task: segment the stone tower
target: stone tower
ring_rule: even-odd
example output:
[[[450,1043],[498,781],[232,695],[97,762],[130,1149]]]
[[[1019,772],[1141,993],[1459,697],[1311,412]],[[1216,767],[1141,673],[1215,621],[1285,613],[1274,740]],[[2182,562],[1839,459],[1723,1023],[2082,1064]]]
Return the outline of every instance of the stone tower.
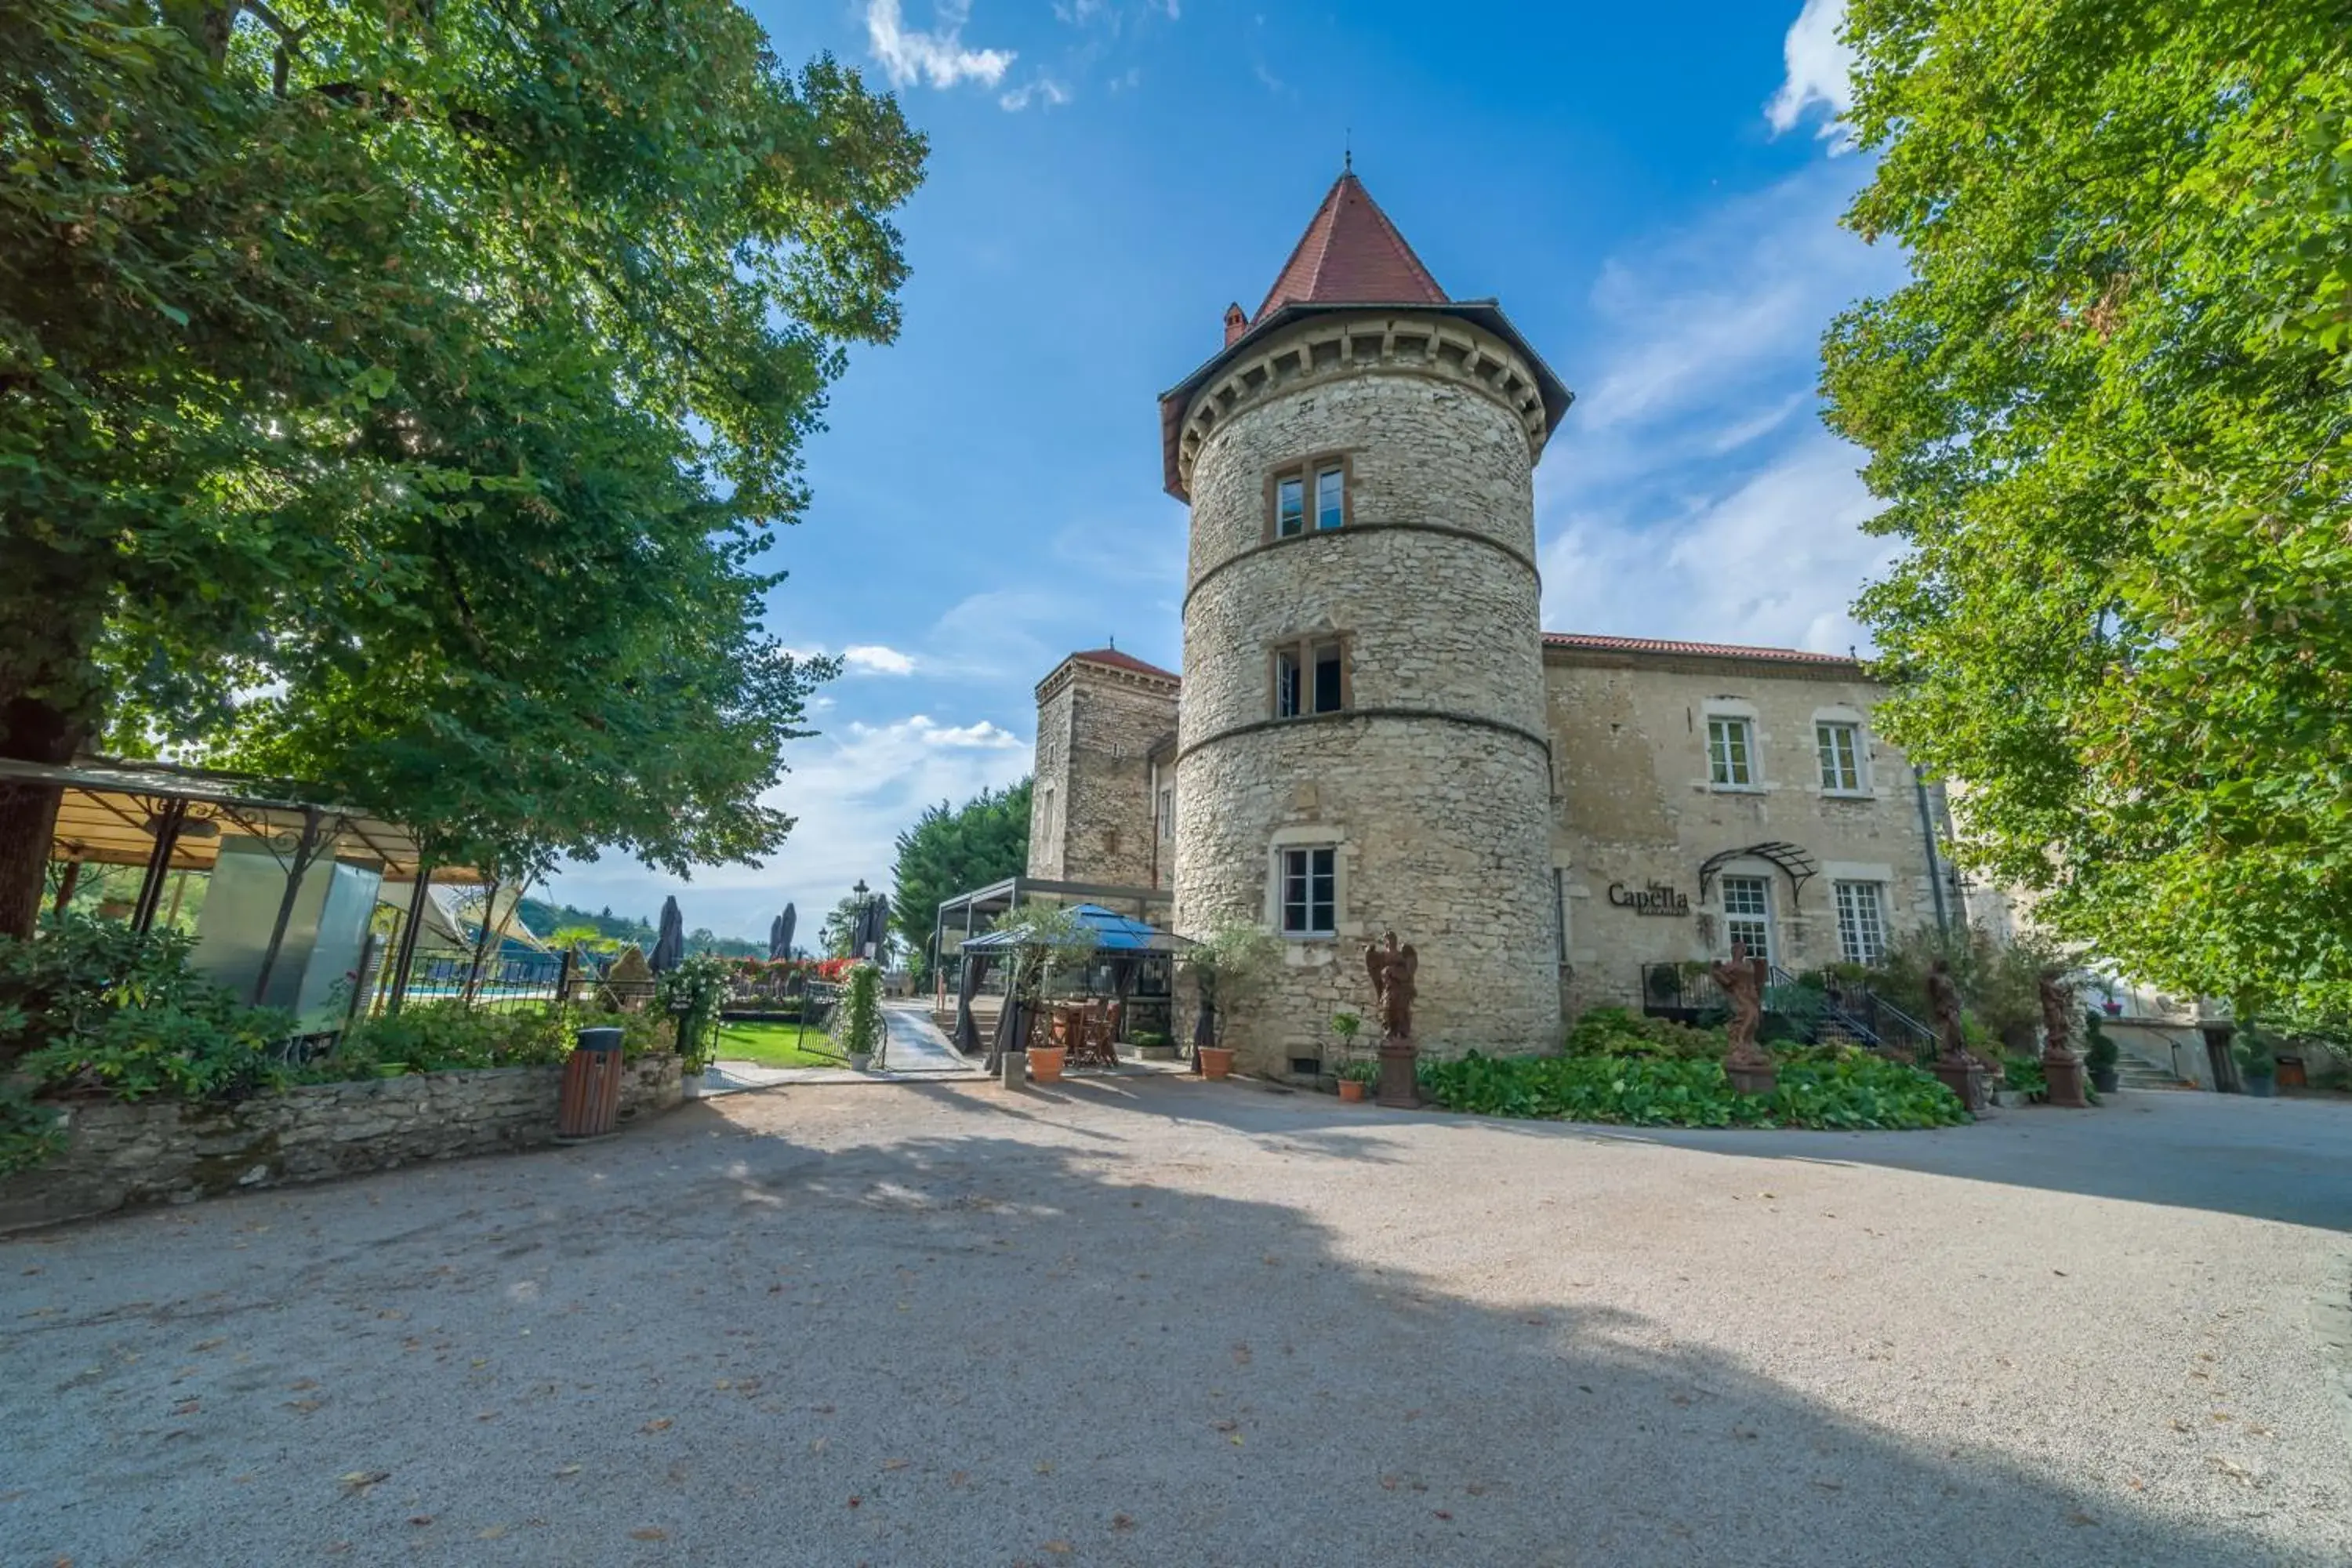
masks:
[[[1284,938],[1280,977],[1225,1024],[1245,1069],[1300,1077],[1329,1048],[1331,1013],[1369,1007],[1361,945],[1390,928],[1423,952],[1415,1029],[1425,1052],[1554,1048],[1560,1020],[1556,900],[1550,862],[1551,765],[1546,722],[1531,472],[1571,395],[1491,300],[1451,300],[1350,171],[1338,178],[1256,313],[1226,312],[1224,347],[1161,400],[1166,489],[1192,507],[1177,765],[1175,924],[1193,936],[1231,920],[1256,922]]]
[[[1179,677],[1111,647],[1073,654],[1036,686],[1037,730],[1027,873],[1030,878],[1154,889],[1169,884],[1171,843],[1159,832],[1161,758],[1171,750],[1177,724]]]

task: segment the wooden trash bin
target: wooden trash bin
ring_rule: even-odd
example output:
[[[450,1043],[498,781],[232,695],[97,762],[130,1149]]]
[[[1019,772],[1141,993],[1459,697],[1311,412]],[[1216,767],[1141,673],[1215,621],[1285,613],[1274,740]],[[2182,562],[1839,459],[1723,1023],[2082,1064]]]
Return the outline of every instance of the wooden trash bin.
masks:
[[[560,1092],[558,1142],[572,1142],[604,1136],[615,1131],[624,1071],[623,1030],[617,1027],[599,1027],[578,1030],[574,1049],[566,1059]]]

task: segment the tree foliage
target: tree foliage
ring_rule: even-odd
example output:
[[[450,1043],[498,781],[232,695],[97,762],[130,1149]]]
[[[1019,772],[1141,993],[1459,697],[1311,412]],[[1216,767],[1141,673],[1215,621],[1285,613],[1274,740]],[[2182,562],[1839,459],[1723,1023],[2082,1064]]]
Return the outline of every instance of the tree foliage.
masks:
[[[0,8],[0,756],[60,763],[83,746],[196,745],[218,760],[315,784],[426,827],[438,852],[522,871],[616,845],[666,868],[753,857],[780,842],[790,818],[763,803],[822,665],[794,659],[761,631],[765,527],[803,509],[797,458],[848,342],[890,339],[904,267],[887,214],[919,181],[922,147],[895,106],[826,58],[789,73],[733,0],[61,0]],[[0,802],[0,931],[27,924],[54,797],[12,788]]]
[[[958,808],[942,802],[926,808],[918,821],[897,836],[892,922],[912,955],[911,964],[918,988],[929,984],[934,956],[930,951],[940,903],[950,897],[1020,874],[1027,865],[1033,783],[1026,779],[1004,790],[985,789]]]
[[[1865,479],[1888,504],[1874,526],[1911,549],[1861,603],[1897,684],[1885,725],[1916,759],[1965,784],[1963,858],[2035,896],[2036,919],[2168,990],[2325,1006],[2352,994],[2352,15],[2334,0],[1850,0],[1846,27],[1857,58],[1852,127],[1879,164],[1847,219],[1866,238],[1899,241],[1913,260],[1910,283],[1840,318],[1824,346],[1830,423],[1871,451]]]

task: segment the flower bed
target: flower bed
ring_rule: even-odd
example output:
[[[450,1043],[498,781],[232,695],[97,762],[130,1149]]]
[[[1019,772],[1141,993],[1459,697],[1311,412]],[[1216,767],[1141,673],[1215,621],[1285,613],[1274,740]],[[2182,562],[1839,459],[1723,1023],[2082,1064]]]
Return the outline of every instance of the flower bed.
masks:
[[[1612,1008],[1588,1012],[1569,1034],[1566,1055],[1546,1058],[1490,1058],[1475,1053],[1456,1060],[1423,1062],[1418,1076],[1423,1096],[1447,1109],[1484,1114],[1650,1126],[1726,1127],[1801,1127],[1853,1130],[1917,1129],[1953,1125],[1971,1120],[1957,1097],[1929,1073],[1851,1047],[1796,1047],[1777,1048],[1778,1085],[1769,1096],[1740,1095],[1734,1090],[1719,1059],[1727,1047],[1721,1031],[1693,1028]]]

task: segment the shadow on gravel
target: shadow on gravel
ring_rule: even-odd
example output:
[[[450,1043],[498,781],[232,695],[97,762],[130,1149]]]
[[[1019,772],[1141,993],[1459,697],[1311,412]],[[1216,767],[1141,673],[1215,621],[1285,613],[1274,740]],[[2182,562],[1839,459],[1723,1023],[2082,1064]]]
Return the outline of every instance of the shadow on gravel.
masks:
[[[1837,1132],[1794,1129],[1657,1129],[1465,1116],[1441,1110],[1393,1111],[1306,1091],[1281,1094],[1238,1087],[1175,1100],[1148,1092],[1129,1097],[1133,1110],[1206,1121],[1244,1133],[1294,1138],[1337,1154],[1359,1145],[1367,1158],[1384,1161],[1379,1129],[1413,1121],[1549,1139],[1632,1141],[1748,1157],[1873,1166],[2147,1204],[2210,1211],[2352,1233],[2352,1104],[2179,1092],[2122,1094],[2084,1111],[2031,1106],[2009,1109],[1972,1126],[1923,1131]]]
[[[970,1131],[818,1152],[691,1106],[639,1137],[536,1159],[478,1162],[91,1226],[10,1249],[0,1275],[0,1411],[41,1439],[12,1455],[0,1545],[8,1562],[568,1563],[1681,1564],[2229,1564],[2274,1561],[2222,1528],[2161,1524],[2067,1485],[2065,1456],[2032,1473],[1998,1456],[1922,1449],[1831,1412],[1624,1313],[1539,1303],[1500,1309],[1452,1297],[1407,1268],[1364,1266],[1290,1207],[1169,1189],[1098,1151]],[[1177,1110],[1214,1119],[1222,1095],[1193,1094]]]

